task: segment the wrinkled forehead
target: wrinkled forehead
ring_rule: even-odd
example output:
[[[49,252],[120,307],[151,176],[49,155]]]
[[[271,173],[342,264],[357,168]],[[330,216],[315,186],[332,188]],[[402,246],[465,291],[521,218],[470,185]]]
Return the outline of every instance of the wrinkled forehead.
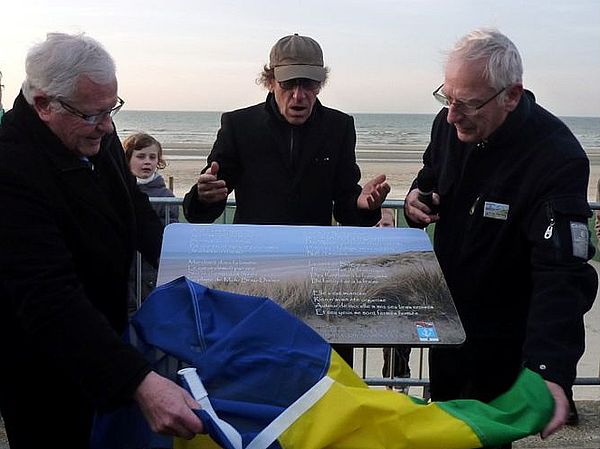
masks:
[[[450,58],[445,67],[443,92],[447,95],[457,98],[477,98],[482,94],[488,92],[492,87],[485,76],[485,63],[482,61],[471,61],[458,58]]]
[[[83,75],[77,80],[73,95],[73,100],[80,104],[85,104],[93,109],[104,110],[113,106],[117,102],[118,85],[116,77],[104,83],[97,83],[90,78],[84,75]]]

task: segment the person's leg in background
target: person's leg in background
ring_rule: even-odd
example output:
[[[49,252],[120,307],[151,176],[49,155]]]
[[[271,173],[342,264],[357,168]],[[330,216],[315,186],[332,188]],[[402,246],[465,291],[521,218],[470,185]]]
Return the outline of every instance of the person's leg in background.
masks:
[[[410,373],[409,360],[411,349],[409,346],[398,345],[396,346],[383,348],[383,358],[382,377],[391,378],[410,378]],[[408,394],[408,387],[397,387],[398,390]],[[394,389],[391,387],[386,387],[389,389]],[[392,370],[392,365],[393,367],[393,373]]]
[[[354,348],[352,345],[342,344],[332,344],[331,346],[346,363],[353,369],[353,358]]]

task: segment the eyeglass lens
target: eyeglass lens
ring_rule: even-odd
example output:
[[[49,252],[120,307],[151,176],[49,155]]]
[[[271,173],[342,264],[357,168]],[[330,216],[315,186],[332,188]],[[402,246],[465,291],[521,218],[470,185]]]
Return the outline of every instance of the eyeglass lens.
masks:
[[[294,90],[297,86],[305,90],[309,90],[313,91],[319,89],[321,82],[313,80],[304,78],[298,78],[294,79],[278,82],[282,89],[287,90]]]

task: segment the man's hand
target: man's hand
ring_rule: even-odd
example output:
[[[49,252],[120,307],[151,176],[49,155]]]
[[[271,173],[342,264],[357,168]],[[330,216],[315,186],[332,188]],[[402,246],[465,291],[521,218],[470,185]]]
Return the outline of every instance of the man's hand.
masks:
[[[418,200],[419,191],[415,188],[409,192],[405,200],[404,209],[408,218],[414,222],[421,225],[426,226],[431,223],[439,220],[439,214],[431,214],[431,211],[427,205]],[[433,204],[439,205],[439,196],[437,193],[433,193]]]
[[[200,409],[199,405],[187,391],[173,382],[151,371],[144,379],[135,392],[134,397],[151,428],[153,432],[190,439],[204,430],[203,423],[191,409]]]
[[[550,421],[540,434],[541,438],[544,439],[551,435],[561,428],[567,421],[569,413],[569,403],[566,395],[562,387],[555,383],[549,381],[545,381],[547,386],[554,399],[555,406],[554,409],[554,415]]]
[[[217,174],[219,170],[219,164],[213,160],[210,167],[205,173],[201,174],[197,182],[198,200],[203,203],[213,203],[221,201],[227,198],[229,192],[225,180],[217,180]]]
[[[381,174],[366,183],[357,199],[357,207],[360,209],[364,209],[373,210],[379,208],[384,201],[391,189],[388,183],[384,181],[386,180],[386,174]]]

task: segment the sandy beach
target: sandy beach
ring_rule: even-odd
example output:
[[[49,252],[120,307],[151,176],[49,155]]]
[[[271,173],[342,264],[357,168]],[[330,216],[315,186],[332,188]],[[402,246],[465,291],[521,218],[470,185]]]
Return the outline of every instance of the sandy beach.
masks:
[[[403,200],[412,181],[422,165],[414,155],[398,156],[398,161],[359,161],[363,182],[384,172],[392,189],[388,199],[394,199]],[[168,166],[161,172],[166,181],[169,176],[173,177],[174,194],[178,197],[183,197],[196,181],[200,171],[205,166],[205,159],[199,160],[167,160]],[[595,158],[591,158],[590,180],[588,190],[588,201],[595,201],[597,181],[600,177],[600,159],[596,162]]]
[[[385,173],[392,188],[389,199],[403,199],[410,184],[421,166],[421,164],[414,162],[400,162],[396,163],[382,162],[369,162],[360,164],[362,175],[362,181],[367,180],[381,173]],[[167,160],[168,166],[161,172],[166,181],[169,176],[173,176],[173,186],[174,192],[177,197],[182,197],[196,181],[200,171],[205,166],[204,161],[194,160]]]

